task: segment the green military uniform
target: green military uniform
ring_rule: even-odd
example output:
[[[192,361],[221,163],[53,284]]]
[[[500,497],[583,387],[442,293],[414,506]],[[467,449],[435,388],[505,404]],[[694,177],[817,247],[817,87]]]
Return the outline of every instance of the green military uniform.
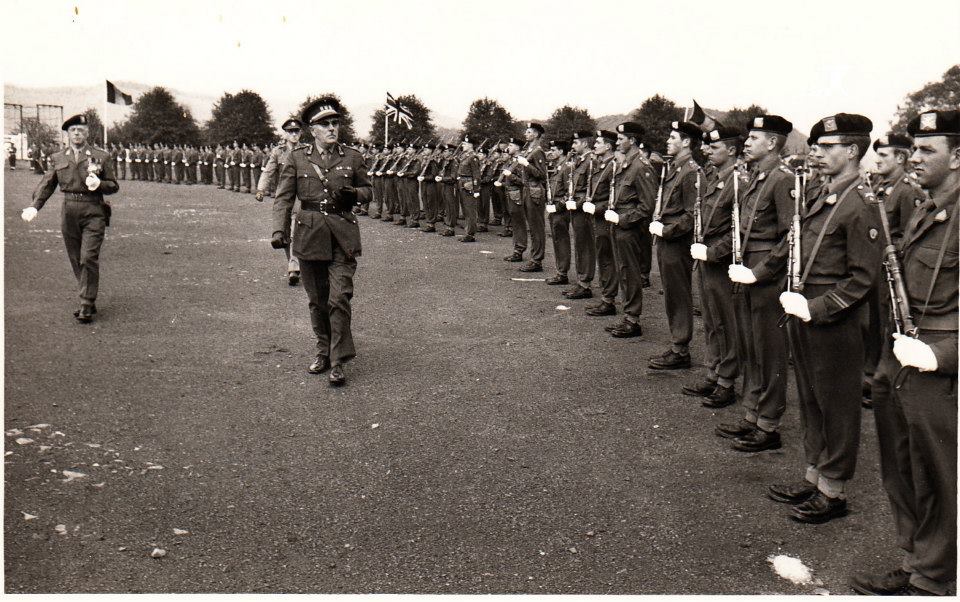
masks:
[[[547,284],[555,285],[566,284],[571,263],[570,211],[566,208],[565,201],[573,175],[571,160],[562,154],[553,162],[548,162],[547,190],[550,191],[550,200],[546,206],[552,239],[556,269],[555,277],[547,279]],[[562,153],[568,147],[561,141],[551,141],[550,146],[559,149]]]
[[[481,167],[479,158],[474,150],[467,150],[462,154],[458,163],[456,172],[457,188],[465,220],[465,235],[462,241],[469,242],[477,232],[478,209],[480,189]],[[469,136],[465,136],[463,141],[472,145],[473,141]]]

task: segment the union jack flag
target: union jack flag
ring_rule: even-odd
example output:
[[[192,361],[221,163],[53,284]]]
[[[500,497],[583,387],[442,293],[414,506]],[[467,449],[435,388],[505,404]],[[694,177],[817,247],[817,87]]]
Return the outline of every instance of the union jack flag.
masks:
[[[412,129],[412,119],[413,115],[411,111],[387,92],[387,100],[384,108],[387,116],[389,117],[393,117],[397,123],[403,123],[410,129]]]

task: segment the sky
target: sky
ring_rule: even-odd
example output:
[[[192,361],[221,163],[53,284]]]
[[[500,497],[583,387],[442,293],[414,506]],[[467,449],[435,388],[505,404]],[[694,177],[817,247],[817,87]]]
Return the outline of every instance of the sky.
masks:
[[[0,0],[3,12],[3,81],[24,86],[91,85],[105,79],[134,81],[216,96],[246,88],[273,98],[300,99],[312,93],[336,91],[348,106],[379,103],[386,94],[415,94],[434,112],[461,121],[473,99],[485,96],[497,99],[517,118],[544,117],[563,104],[585,107],[595,116],[628,112],[656,92],[686,106],[692,99],[719,110],[756,103],[787,118],[804,132],[819,118],[841,111],[865,114],[873,120],[876,136],[884,132],[900,100],[960,61],[960,4],[957,0],[877,1],[814,0],[787,2],[749,0],[666,2],[614,0],[483,0],[479,2],[348,0],[336,1],[100,0]]]

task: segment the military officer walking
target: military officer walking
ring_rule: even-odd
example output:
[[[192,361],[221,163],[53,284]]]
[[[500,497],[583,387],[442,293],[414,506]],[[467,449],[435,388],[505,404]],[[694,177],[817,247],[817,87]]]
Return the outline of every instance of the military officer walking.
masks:
[[[102,150],[88,145],[87,140],[89,134],[87,118],[80,113],[63,122],[62,129],[68,133],[69,147],[52,155],[53,168],[44,175],[33,195],[33,204],[22,211],[24,221],[32,221],[59,184],[64,197],[61,215],[61,229],[68,257],[79,285],[80,308],[73,314],[80,323],[90,323],[97,311],[95,304],[99,286],[99,253],[110,218],[110,208],[103,196],[117,192],[118,186],[109,154]]]
[[[276,173],[281,172],[288,161],[290,154],[299,144],[303,124],[297,118],[289,118],[280,126],[284,134],[284,143],[274,148],[271,152],[266,165],[257,182],[255,197],[257,201],[262,201],[270,183],[274,178]],[[300,279],[300,270],[298,258],[290,253],[290,244],[284,244],[283,248],[287,261],[287,279],[290,286],[296,286]],[[289,225],[290,237],[294,236],[296,223],[297,211],[291,206],[291,221]]]
[[[315,139],[313,144],[294,149],[282,169],[279,186],[274,204],[274,230],[271,244],[276,249],[292,243],[292,253],[299,259],[303,285],[308,295],[311,321],[317,340],[317,354],[308,371],[318,374],[330,368],[329,382],[336,387],[346,383],[343,365],[356,355],[351,329],[351,300],[353,293],[353,278],[361,251],[359,226],[351,208],[369,200],[372,192],[367,175],[367,167],[360,152],[338,143],[341,109],[336,99],[320,97],[303,110],[302,121],[308,124]],[[291,212],[296,198],[302,203],[291,242],[290,225]]]

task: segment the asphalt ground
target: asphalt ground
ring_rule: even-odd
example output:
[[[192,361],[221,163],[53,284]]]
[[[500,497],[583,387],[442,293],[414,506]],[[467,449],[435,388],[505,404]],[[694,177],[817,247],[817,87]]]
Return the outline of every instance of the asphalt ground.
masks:
[[[213,188],[122,181],[103,251],[98,320],[87,326],[74,322],[75,283],[61,242],[58,193],[29,225],[18,216],[40,178],[22,169],[5,172],[5,414],[4,590],[11,593],[96,592],[482,593],[850,593],[845,580],[854,569],[886,570],[899,565],[888,502],[880,484],[874,417],[864,411],[860,464],[850,492],[851,515],[817,527],[789,521],[788,507],[765,499],[766,485],[800,478],[803,464],[795,394],[791,392],[780,451],[742,455],[712,433],[716,422],[737,420],[738,407],[711,412],[679,390],[700,376],[699,369],[658,374],[645,369],[647,358],[666,349],[668,335],[657,273],[645,295],[644,337],[617,341],[601,330],[613,318],[589,318],[581,301],[568,301],[542,282],[515,282],[516,265],[503,262],[510,240],[483,233],[474,245],[360,217],[364,249],[356,279],[353,326],[359,355],[347,368],[348,386],[338,390],[306,372],[314,347],[303,289],[286,286],[282,253],[270,249],[271,203]],[[820,581],[799,586],[776,575],[767,560],[777,553],[801,559]],[[698,317],[693,362],[702,359],[702,332]]]

